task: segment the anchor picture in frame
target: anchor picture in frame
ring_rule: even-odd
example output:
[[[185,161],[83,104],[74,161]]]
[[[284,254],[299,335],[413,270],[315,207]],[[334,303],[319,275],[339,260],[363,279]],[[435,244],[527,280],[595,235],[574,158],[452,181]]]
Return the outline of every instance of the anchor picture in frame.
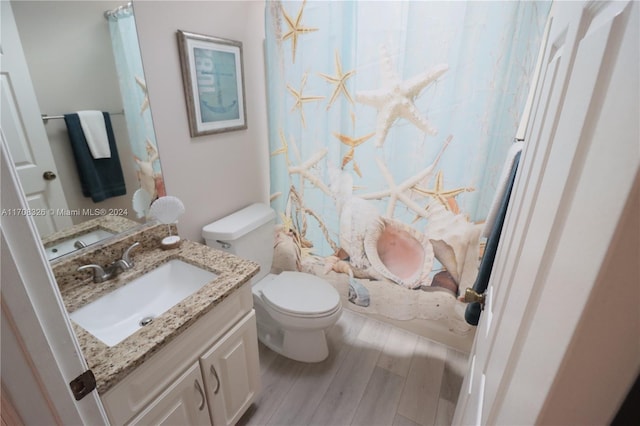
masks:
[[[183,80],[189,120],[190,133],[192,137],[237,130],[246,129],[247,127],[243,72],[242,47],[241,42],[178,30],[177,34]]]

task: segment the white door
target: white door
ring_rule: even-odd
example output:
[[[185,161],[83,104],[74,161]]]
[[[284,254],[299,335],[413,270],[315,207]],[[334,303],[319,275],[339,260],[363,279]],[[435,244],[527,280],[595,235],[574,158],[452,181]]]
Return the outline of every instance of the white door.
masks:
[[[594,288],[599,274],[607,264],[607,251],[617,236],[616,231],[626,205],[635,190],[634,183],[640,169],[639,98],[639,4],[628,2],[558,2],[554,5],[524,150],[487,294],[485,308],[480,319],[466,377],[462,387],[453,424],[533,424],[538,419],[558,373],[575,354],[569,350]],[[637,274],[628,278],[631,291],[637,288]],[[638,350],[637,336],[627,338],[638,356]],[[632,377],[640,366],[636,360],[627,374]],[[606,314],[616,316],[616,305],[610,305]],[[594,424],[607,423],[611,418],[591,419]],[[636,326],[630,317],[631,328]]]
[[[13,158],[20,181],[26,196],[29,208],[34,210],[33,217],[41,237],[61,229],[72,225],[71,217],[55,213],[59,210],[67,210],[67,205],[60,180],[54,177],[58,175],[40,112],[9,0],[1,1],[1,38],[0,61],[1,73],[0,90],[1,104],[0,109],[1,127]]]
[[[180,425],[184,426],[195,425],[211,425],[207,403],[202,383],[202,378],[199,363],[194,363],[184,374],[177,379],[155,400],[141,413],[128,424],[133,425],[167,425],[171,426]]]
[[[253,311],[228,332],[222,340],[217,343],[200,358],[200,362],[208,396],[212,420],[215,426],[230,426],[236,424],[242,415],[254,400],[260,388],[260,375],[258,355],[255,313]]]

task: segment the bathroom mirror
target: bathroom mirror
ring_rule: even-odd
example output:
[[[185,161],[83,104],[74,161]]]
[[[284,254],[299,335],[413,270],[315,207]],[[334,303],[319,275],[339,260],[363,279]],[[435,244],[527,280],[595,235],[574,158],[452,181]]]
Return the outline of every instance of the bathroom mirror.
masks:
[[[132,205],[133,194],[141,187],[150,193],[151,200],[164,195],[164,186],[136,33],[132,6],[124,1],[90,1],[82,2],[13,0],[11,4],[26,63],[46,134],[45,146],[36,149],[50,149],[55,164],[53,178],[60,182],[64,196],[63,208],[46,209],[56,215],[57,222],[34,219],[50,260],[140,225],[146,219],[138,217]],[[109,113],[126,191],[125,195],[114,196],[98,202],[84,196],[64,116],[81,110],[97,110]]]

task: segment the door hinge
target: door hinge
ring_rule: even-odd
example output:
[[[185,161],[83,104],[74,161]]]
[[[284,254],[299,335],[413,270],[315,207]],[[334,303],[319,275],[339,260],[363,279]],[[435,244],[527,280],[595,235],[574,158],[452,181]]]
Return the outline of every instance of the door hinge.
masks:
[[[95,389],[96,389],[96,381],[93,372],[89,369],[77,377],[69,383],[72,392],[76,400],[80,400]]]

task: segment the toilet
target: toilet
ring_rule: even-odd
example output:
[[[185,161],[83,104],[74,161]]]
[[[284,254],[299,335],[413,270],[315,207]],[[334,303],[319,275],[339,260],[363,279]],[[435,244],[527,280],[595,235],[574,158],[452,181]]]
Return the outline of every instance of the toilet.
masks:
[[[254,304],[257,319],[258,337],[261,342],[274,351],[288,358],[303,362],[320,362],[328,357],[328,349],[325,331],[336,323],[343,311],[338,291],[329,283],[315,275],[299,272],[286,271],[276,275],[270,273],[274,250],[274,238],[275,212],[268,205],[256,203],[203,227],[202,234],[208,246],[232,253],[242,258],[254,261],[260,265],[260,271],[251,281]]]

